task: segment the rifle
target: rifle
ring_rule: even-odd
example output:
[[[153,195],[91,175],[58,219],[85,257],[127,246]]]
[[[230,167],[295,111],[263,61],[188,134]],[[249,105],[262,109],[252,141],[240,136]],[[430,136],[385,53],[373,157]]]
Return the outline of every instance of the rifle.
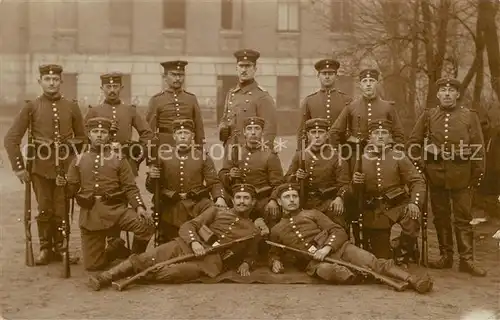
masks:
[[[305,129],[305,123],[302,131],[301,146],[299,146],[299,168],[305,171],[306,171],[305,150],[307,142],[307,139]],[[302,179],[298,182],[300,182],[300,194],[299,192],[300,200],[300,204],[301,208],[305,208],[305,206],[307,202],[306,181],[305,179]]]
[[[357,197],[357,201],[358,217],[356,221],[353,221],[353,231],[356,245],[361,248],[364,247],[363,226],[364,195],[364,185],[354,185],[355,193]],[[357,118],[357,124],[358,128],[357,137],[355,143],[357,151],[356,152],[357,156],[355,165],[353,171],[363,173],[362,166],[362,157],[363,157],[361,129],[361,118],[359,115]]]
[[[372,270],[355,265],[345,261],[339,260],[334,258],[326,257],[323,261],[330,263],[335,264],[346,267],[352,271],[355,271],[364,275],[370,275],[374,278],[392,287],[397,291],[404,291],[408,287],[408,283],[403,281],[397,280],[377,273]],[[266,243],[272,246],[304,255],[313,258],[315,255],[309,252],[294,248],[281,244],[266,240]]]
[[[59,229],[63,238],[62,255],[63,270],[62,274],[63,278],[67,278],[71,277],[70,263],[69,248],[70,224],[69,223],[70,219],[70,215],[68,205],[69,200],[66,196],[65,190],[65,186],[60,187],[65,194],[64,199],[64,216],[62,220],[61,225]],[[63,164],[61,160],[61,151],[66,149],[62,145],[59,135],[59,132],[56,133],[54,144],[55,142],[56,158],[56,171],[58,176],[64,177],[66,176]],[[59,121],[56,122],[57,128],[61,127],[60,126]]]
[[[424,210],[423,210],[421,227],[422,237],[421,242],[422,252],[420,262],[420,264],[427,268],[428,265],[428,239],[427,235],[428,231],[428,211],[429,201],[428,203],[429,197],[429,184],[427,180],[426,182],[426,192],[424,202]]]
[[[160,210],[161,201],[160,197],[161,191],[161,176],[155,180],[154,201],[154,207],[153,220],[155,228],[154,241],[154,247],[160,246],[160,239],[161,235],[160,226],[161,215]],[[159,111],[157,108],[156,112],[156,116],[155,121],[156,121],[155,134],[155,143],[154,150],[156,154],[155,162],[155,166],[159,169],[161,168],[160,151],[159,128]]]
[[[251,239],[255,237],[255,235],[252,235],[234,240],[227,243],[221,244],[217,246],[208,248],[203,256],[197,256],[193,253],[180,256],[158,263],[154,265],[131,277],[112,282],[112,286],[115,290],[122,291],[126,289],[129,285],[139,280],[144,278],[148,275],[157,271],[166,266],[178,263],[186,262],[194,259],[198,259],[209,254],[214,253],[223,249],[231,247],[231,246]]]
[[[27,152],[26,169],[28,177],[28,180],[25,184],[24,222],[25,232],[25,264],[31,267],[35,265],[34,260],[33,248],[32,244],[31,221],[31,174],[33,162],[34,151],[32,129],[32,116],[30,112],[28,123],[28,133]]]

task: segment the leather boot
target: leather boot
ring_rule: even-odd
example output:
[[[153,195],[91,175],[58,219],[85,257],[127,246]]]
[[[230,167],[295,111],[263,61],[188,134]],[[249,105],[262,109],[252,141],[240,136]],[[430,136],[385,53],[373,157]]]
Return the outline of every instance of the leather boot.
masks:
[[[49,264],[51,260],[52,244],[50,231],[50,223],[45,221],[37,221],[37,225],[38,229],[40,245],[40,252],[38,256],[35,260],[35,265],[45,265]]]
[[[133,242],[132,245],[132,250],[131,250],[133,254],[140,254],[146,251],[147,247],[149,243],[149,240],[141,240],[134,236]]]
[[[407,235],[401,235],[400,239],[400,243],[398,247],[394,249],[395,257],[395,261],[397,265],[403,267],[408,268],[409,262],[418,262],[419,255],[418,250],[417,240],[414,238]]]
[[[417,292],[423,294],[431,291],[433,286],[433,282],[431,278],[426,274],[422,276],[413,275],[399,267],[393,264],[387,266],[384,271],[385,275],[401,280],[408,282],[411,288]]]
[[[134,269],[131,261],[127,259],[115,266],[108,270],[96,275],[90,275],[88,281],[88,285],[93,291],[98,291],[103,288],[110,286],[113,281],[126,277],[133,274]]]
[[[428,268],[439,269],[449,269],[453,267],[453,238],[451,226],[446,228],[437,229],[438,240],[440,251],[441,256],[439,260],[435,261],[429,261]]]
[[[51,256],[51,261],[59,262],[63,260],[62,254],[65,249],[66,244],[63,237],[62,233],[62,229],[61,225],[55,223],[51,225],[52,227],[52,232],[51,230],[53,245]],[[73,256],[70,255],[69,259],[69,263],[73,265],[78,263],[80,259],[79,257]]]
[[[472,252],[473,248],[473,234],[472,230],[465,231],[456,229],[455,236],[456,234],[457,245],[460,257],[459,268],[459,272],[463,272],[471,274],[472,276],[483,277],[487,276],[487,272],[474,264]]]
[[[118,237],[119,238],[110,238],[108,241],[107,247],[105,251],[107,261],[110,263],[117,259],[126,259],[130,256],[131,252],[126,246],[124,240]]]

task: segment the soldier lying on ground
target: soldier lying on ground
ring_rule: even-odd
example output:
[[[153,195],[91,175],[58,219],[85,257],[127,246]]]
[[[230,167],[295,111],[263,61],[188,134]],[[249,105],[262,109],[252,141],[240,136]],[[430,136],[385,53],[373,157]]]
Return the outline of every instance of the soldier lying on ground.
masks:
[[[333,222],[321,212],[316,210],[301,210],[299,206],[299,186],[292,184],[283,184],[277,188],[278,203],[282,206],[284,215],[282,220],[271,229],[270,240],[297,249],[301,249],[314,254],[314,260],[308,261],[299,256],[291,261],[297,266],[302,267],[307,274],[338,284],[355,284],[359,278],[347,268],[334,264],[323,262],[326,256],[345,261],[358,266],[370,269],[383,275],[408,282],[413,289],[420,293],[430,292],[434,282],[426,275],[421,277],[411,274],[395,265],[393,260],[378,259],[372,254],[350,243],[347,234],[343,228]],[[271,268],[274,273],[283,272],[284,268],[283,263],[285,259],[282,251],[272,248],[269,258]],[[321,233],[325,235],[322,240]]]
[[[248,217],[255,204],[256,191],[253,186],[246,184],[234,185],[234,209],[224,209],[213,206],[207,209],[195,218],[183,224],[180,228],[178,238],[139,255],[132,255],[125,261],[107,271],[95,276],[91,276],[89,280],[89,286],[96,291],[108,286],[114,281],[140,272],[158,263],[180,256],[193,253],[200,258],[193,261],[169,265],[161,268],[156,272],[148,276],[148,280],[165,283],[180,283],[195,280],[203,276],[215,277],[227,269],[238,268],[238,273],[242,276],[250,276],[250,271],[256,260],[259,237],[259,231]],[[211,253],[206,255],[206,249],[252,235],[257,235],[247,242],[238,244],[221,253]]]
[[[134,175],[128,161],[112,151],[108,142],[110,137],[109,132],[113,121],[107,118],[92,118],[87,121],[88,136],[91,144],[89,151],[82,154],[71,162],[66,179],[62,177],[56,178],[56,184],[60,186],[67,185],[67,197],[74,197],[81,208],[79,219],[82,241],[82,252],[85,270],[101,270],[118,257],[116,249],[111,246],[106,249],[106,237],[115,234],[117,230],[124,230],[134,232],[134,239],[140,239],[140,245],[133,244],[133,253],[141,253],[145,251],[149,240],[154,232],[153,225],[147,215],[145,206],[135,181]]]

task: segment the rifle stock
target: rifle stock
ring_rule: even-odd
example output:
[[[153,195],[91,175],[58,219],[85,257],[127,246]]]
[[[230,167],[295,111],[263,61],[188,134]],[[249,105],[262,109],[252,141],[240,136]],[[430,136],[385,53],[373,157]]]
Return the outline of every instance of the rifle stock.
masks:
[[[300,169],[306,171],[305,150],[307,142],[305,130],[303,130],[301,141],[301,146],[299,146],[300,153],[299,154],[299,165]],[[306,180],[304,179],[300,179],[300,195],[299,193],[301,209],[302,208],[304,208],[306,204],[307,200],[306,185]]]
[[[364,184],[359,185],[355,185],[355,193],[357,201],[358,216],[355,222],[357,228],[353,228],[353,231],[355,238],[356,245],[362,249],[364,245],[363,224],[364,196]],[[356,151],[357,156],[356,161],[354,168],[354,172],[363,173],[363,167],[362,160],[363,156],[362,139],[361,133],[359,130],[357,134]],[[359,115],[357,118],[357,126],[360,131],[361,125],[361,119]]]
[[[424,267],[428,267],[428,222],[429,192],[428,182],[426,180],[426,191],[424,204],[424,208],[422,216],[421,230],[422,234],[421,243],[421,250],[422,250],[420,262]]]
[[[34,154],[33,151],[32,120],[32,116],[30,112],[28,127],[28,137],[26,167],[27,174],[29,179],[25,184],[24,222],[25,232],[25,264],[31,267],[35,265],[34,260],[33,248],[32,244],[31,221],[31,179],[32,163]]]
[[[193,253],[189,254],[183,255],[158,263],[131,277],[116,281],[112,282],[112,286],[115,290],[120,291],[124,290],[131,284],[145,277],[149,274],[156,271],[165,266],[177,263],[186,262],[195,259],[201,258],[203,256],[197,256]],[[251,235],[214,247],[212,247],[206,250],[204,256],[221,250],[222,249],[228,248],[233,245],[239,243],[249,240],[255,237],[255,235]]]
[[[355,265],[348,262],[328,257],[323,260],[326,262],[343,266],[353,271],[355,271],[365,275],[367,274],[380,281],[392,287],[397,291],[404,291],[408,287],[408,283],[385,276],[375,272],[372,270]],[[312,253],[298,249],[294,248],[281,244],[266,240],[266,243],[272,246],[304,255],[313,258],[314,256]]]

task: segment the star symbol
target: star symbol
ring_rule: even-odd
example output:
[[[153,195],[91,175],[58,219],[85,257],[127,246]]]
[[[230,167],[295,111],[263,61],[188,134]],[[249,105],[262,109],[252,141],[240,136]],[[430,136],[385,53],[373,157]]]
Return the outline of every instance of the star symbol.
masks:
[[[280,137],[276,141],[275,139],[274,151],[277,153],[281,152],[283,150],[288,148],[288,144],[287,146],[288,140],[286,139],[284,139]]]

